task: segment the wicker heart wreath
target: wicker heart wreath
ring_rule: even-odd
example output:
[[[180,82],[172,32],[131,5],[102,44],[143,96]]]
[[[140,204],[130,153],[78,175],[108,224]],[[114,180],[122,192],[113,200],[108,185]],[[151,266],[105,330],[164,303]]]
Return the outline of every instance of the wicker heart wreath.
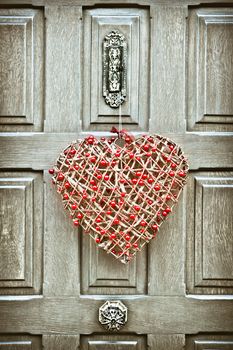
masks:
[[[94,239],[98,246],[118,259],[123,263],[127,263],[143,246],[156,236],[160,226],[170,214],[186,182],[188,167],[187,161],[179,146],[167,138],[157,135],[144,136],[134,139],[123,131],[118,133],[118,137],[114,137],[97,139],[93,136],[89,136],[84,139],[72,143],[61,153],[54,168],[49,170],[57,187],[57,192],[61,194],[64,206],[69,212],[75,226],[79,226]],[[123,143],[119,146],[119,140]]]

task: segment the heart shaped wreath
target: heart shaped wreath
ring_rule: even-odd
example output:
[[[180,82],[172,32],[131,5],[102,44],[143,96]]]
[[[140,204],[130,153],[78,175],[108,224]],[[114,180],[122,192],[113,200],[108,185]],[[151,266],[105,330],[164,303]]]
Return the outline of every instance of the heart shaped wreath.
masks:
[[[186,182],[188,167],[187,160],[178,145],[165,137],[158,135],[143,136],[135,139],[123,131],[119,132],[113,127],[112,132],[118,133],[118,137],[103,138],[97,139],[93,136],[89,136],[84,139],[73,142],[61,153],[54,168],[49,170],[53,177],[53,182],[57,187],[57,192],[61,194],[64,208],[68,210],[74,225],[82,227],[84,231],[92,237],[98,245],[123,263],[130,261],[135,254],[158,233],[159,228],[171,213]],[[119,141],[123,142],[123,146],[118,145]]]

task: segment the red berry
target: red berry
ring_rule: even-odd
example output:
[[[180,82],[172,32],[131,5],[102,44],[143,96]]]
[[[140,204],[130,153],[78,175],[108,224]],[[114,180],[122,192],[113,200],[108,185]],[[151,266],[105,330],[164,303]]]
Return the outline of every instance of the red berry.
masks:
[[[175,173],[174,171],[170,171],[169,174],[171,177],[174,177]]]
[[[132,214],[129,216],[131,220],[135,220],[136,216],[137,215]]]
[[[105,137],[101,137],[101,141],[105,141],[106,140]]]
[[[97,217],[95,221],[98,223],[99,223],[103,220],[99,217]]]
[[[131,142],[131,138],[130,137],[126,137],[125,140],[126,143],[130,143]]]
[[[107,175],[105,175],[104,178],[104,180],[108,181],[109,180],[109,176]]]
[[[79,226],[79,221],[78,220],[74,220],[73,223],[75,226]]]
[[[138,184],[137,183],[138,180],[134,178],[133,180],[132,178],[132,183],[134,184]]]
[[[102,230],[101,229],[100,227],[96,226],[95,230],[98,231]]]
[[[111,200],[110,205],[112,208],[116,207],[116,202],[114,201],[112,201]]]
[[[99,188],[95,185],[91,187],[93,188],[92,189],[95,191],[99,190],[97,189]]]
[[[168,213],[172,212],[171,211],[171,208],[168,207],[164,210]]]
[[[167,212],[165,211],[163,211],[162,214],[165,218],[167,216]]]
[[[72,204],[71,208],[72,210],[76,210],[77,209],[77,205],[76,204]]]
[[[120,179],[119,182],[121,183],[125,183],[127,181],[124,179]]]
[[[129,241],[131,239],[130,235],[126,234],[125,236],[125,240]]]
[[[182,171],[181,171],[177,174],[181,177],[185,177],[186,174]]]
[[[132,153],[129,154],[130,159],[133,159],[134,158],[134,154]]]
[[[70,183],[68,182],[67,181],[64,185],[66,189],[69,189],[70,187]]]
[[[122,192],[121,195],[121,197],[125,197],[126,196],[126,192]]]
[[[147,180],[149,184],[152,184],[154,181],[154,179],[152,178],[150,178]]]
[[[76,151],[77,150],[74,149],[70,150],[69,155],[70,153],[73,157],[76,153]]]
[[[144,145],[143,148],[145,151],[148,151],[150,147],[150,145]]]
[[[100,243],[100,238],[97,238],[95,239],[96,243]]]
[[[151,205],[153,204],[153,201],[152,200],[148,200],[148,204]]]
[[[111,215],[112,213],[112,211],[111,210],[107,210],[106,213],[107,215]]]
[[[141,186],[145,185],[144,184],[144,181],[143,180],[139,180],[138,184]]]
[[[78,213],[77,216],[77,218],[82,219],[83,217],[82,213]]]
[[[90,180],[90,184],[93,185],[95,184],[95,180],[91,179],[93,180]]]
[[[96,198],[94,197],[92,198],[91,199],[92,202],[96,202]]]
[[[151,152],[156,152],[157,150],[156,146],[155,148],[154,146],[151,150],[153,151]]]
[[[89,155],[91,154],[87,152],[85,155],[87,157],[91,156]]]
[[[98,180],[102,179],[102,175],[100,174],[98,174],[97,177],[97,179],[100,179]]]
[[[166,197],[166,200],[170,200],[171,198],[170,194],[169,196],[168,194]]]
[[[84,193],[82,196],[83,199],[86,199],[88,197],[87,194]]]
[[[147,152],[146,155],[148,157],[149,157],[153,154],[151,152]]]
[[[142,173],[138,171],[136,173],[137,178],[138,177],[140,177]]]
[[[94,163],[96,162],[96,157],[91,157],[90,160],[93,164]]]
[[[54,174],[54,169],[49,169],[48,172],[49,170],[49,174],[52,174],[50,175]]]
[[[115,155],[116,157],[120,157],[120,152],[116,152]]]
[[[174,163],[172,163],[171,166],[171,168],[175,169],[177,165]]]
[[[61,172],[60,174],[58,174],[57,180],[59,181],[63,181],[64,180],[64,176]]]
[[[113,225],[118,225],[120,222],[120,220],[118,219],[114,219],[113,221]]]
[[[134,208],[136,211],[140,211],[140,206],[136,205],[135,204]]]
[[[159,230],[158,229],[158,227],[155,223],[153,226],[152,224],[152,229],[155,231]]]
[[[140,223],[140,225],[145,227],[147,224],[143,219]]]
[[[116,234],[114,233],[113,232],[110,236],[111,239],[115,239],[116,238]]]
[[[124,246],[128,249],[132,246],[130,245],[132,244],[128,243]]]
[[[68,194],[65,193],[63,197],[64,200],[68,200],[69,198]]]
[[[157,191],[161,190],[160,189],[160,186],[159,185],[155,185],[154,189]]]
[[[142,176],[142,179],[146,179],[147,177],[146,173],[145,175],[144,173]]]
[[[100,161],[100,165],[103,166],[107,166],[107,162],[105,160],[101,160],[103,161]]]
[[[136,250],[138,248],[138,244],[137,243],[133,243],[133,246]]]
[[[173,145],[170,145],[169,148],[171,151],[175,148],[174,147]]]

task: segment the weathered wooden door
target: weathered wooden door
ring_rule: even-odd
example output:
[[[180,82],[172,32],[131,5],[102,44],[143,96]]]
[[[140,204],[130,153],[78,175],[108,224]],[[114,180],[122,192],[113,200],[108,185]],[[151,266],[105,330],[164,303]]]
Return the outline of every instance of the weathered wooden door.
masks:
[[[1,168],[0,187],[1,219],[0,246],[0,349],[33,349],[130,350],[233,349],[233,214],[232,132],[233,116],[233,1],[203,0],[201,5],[197,0],[158,1],[154,0],[97,1],[91,0],[0,0],[0,116]],[[128,41],[127,78],[127,98],[122,107],[122,119],[127,129],[136,132],[161,133],[177,141],[189,159],[191,169],[187,186],[178,205],[155,239],[126,267],[95,247],[95,243],[75,228],[64,211],[60,199],[52,186],[48,170],[54,163],[60,151],[71,141],[90,133],[106,134],[112,125],[118,123],[118,111],[106,104],[102,95],[102,43],[104,36],[114,29],[120,30]],[[121,300],[128,309],[128,322],[118,334],[107,333],[98,322],[98,309],[107,300]]]

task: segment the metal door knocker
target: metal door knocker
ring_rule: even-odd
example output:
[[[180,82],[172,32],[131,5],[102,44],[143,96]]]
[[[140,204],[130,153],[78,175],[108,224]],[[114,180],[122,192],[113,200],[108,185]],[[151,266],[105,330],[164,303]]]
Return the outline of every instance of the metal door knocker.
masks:
[[[106,301],[99,309],[99,321],[102,325],[103,327],[109,331],[118,331],[126,324],[127,320],[127,307],[120,301]]]
[[[119,107],[125,100],[126,96],[126,77],[127,55],[127,44],[124,35],[117,30],[112,30],[109,34],[105,36],[103,43],[103,97],[105,98],[105,102],[111,106],[109,107],[115,108]]]

